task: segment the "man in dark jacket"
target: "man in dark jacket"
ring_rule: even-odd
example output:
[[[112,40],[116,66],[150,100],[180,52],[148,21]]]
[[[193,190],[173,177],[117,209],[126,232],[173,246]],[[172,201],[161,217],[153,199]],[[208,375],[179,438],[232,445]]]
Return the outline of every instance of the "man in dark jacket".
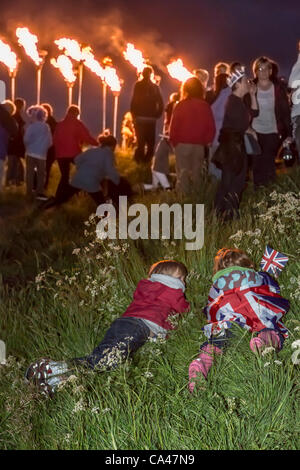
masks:
[[[24,135],[25,121],[22,116],[22,112],[25,108],[26,104],[25,100],[21,98],[17,98],[14,103],[16,107],[16,111],[12,116],[16,122],[17,128],[18,129],[17,134],[14,138],[9,141],[8,150],[8,162],[6,178],[6,185],[13,184],[20,185],[24,180],[24,169],[23,164],[21,159],[25,157],[25,148],[23,140]]]
[[[5,160],[7,155],[8,145],[10,139],[15,137],[17,133],[17,126],[15,121],[12,116],[16,110],[14,103],[9,100],[4,100],[0,105],[0,192],[2,189],[3,179],[5,164]]]
[[[130,110],[134,119],[137,141],[137,148],[135,152],[135,159],[138,163],[143,162],[150,163],[154,153],[156,124],[156,120],[162,115],[164,107],[162,97],[158,86],[151,81],[151,75],[154,70],[148,66],[142,71],[143,79],[136,82],[134,89],[130,107]]]

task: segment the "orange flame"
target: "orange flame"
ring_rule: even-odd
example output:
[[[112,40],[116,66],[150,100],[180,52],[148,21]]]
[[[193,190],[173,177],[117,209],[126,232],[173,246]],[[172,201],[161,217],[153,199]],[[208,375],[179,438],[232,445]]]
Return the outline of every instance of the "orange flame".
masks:
[[[76,40],[67,38],[63,38],[54,41],[57,46],[73,59],[77,61],[82,61],[83,64],[103,80],[105,81],[112,91],[117,92],[121,91],[121,82],[117,75],[115,68],[108,66],[107,65],[104,69],[101,65],[95,58],[93,53],[91,47],[88,46],[81,48],[81,46]]]
[[[81,61],[82,59],[82,53],[81,46],[76,40],[67,38],[62,38],[60,39],[54,41],[54,42],[58,47],[60,50],[64,50],[65,54],[73,59],[77,61]]]
[[[65,80],[69,83],[74,83],[76,79],[76,75],[74,74],[73,67],[71,60],[65,55],[59,55],[56,60],[55,58],[51,59],[51,64],[55,67],[59,69],[63,76]]]
[[[181,59],[177,59],[166,66],[171,77],[178,80],[178,81],[183,82],[187,80],[189,78],[193,77],[193,74],[187,69],[183,66],[183,62]]]
[[[140,50],[136,49],[132,43],[127,43],[127,47],[126,51],[123,51],[123,54],[126,60],[130,62],[137,70],[138,73],[141,73],[145,67],[147,65],[142,53]]]
[[[18,63],[16,54],[12,51],[9,45],[0,40],[0,61],[5,65],[8,67],[10,72],[14,72],[17,68]]]
[[[120,93],[121,89],[121,81],[118,76],[115,68],[110,66],[106,66],[104,70],[104,79],[107,84],[110,88],[112,92]]]
[[[90,47],[86,47],[82,49],[82,58],[84,65],[97,75],[99,77],[103,80],[105,79],[105,71],[103,67],[101,65],[95,58],[91,48]]]
[[[38,67],[43,61],[43,60],[39,55],[38,51],[37,46],[38,39],[36,35],[30,33],[29,29],[25,27],[23,28],[17,28],[16,31],[16,35],[18,38],[18,43],[22,46],[24,47],[26,53],[35,63]]]

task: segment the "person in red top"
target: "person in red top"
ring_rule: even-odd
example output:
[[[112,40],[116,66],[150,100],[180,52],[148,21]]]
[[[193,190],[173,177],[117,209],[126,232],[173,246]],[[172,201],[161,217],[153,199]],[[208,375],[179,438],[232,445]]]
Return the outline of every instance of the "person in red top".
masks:
[[[193,77],[184,82],[181,93],[182,95],[181,101],[177,104],[173,112],[170,127],[170,140],[175,149],[177,181],[176,186],[176,190],[184,193],[199,188],[203,174],[205,146],[212,144],[215,134],[215,124],[212,112],[209,104],[204,101],[204,89],[199,79]]]
[[[51,395],[57,386],[66,380],[76,365],[82,365],[94,370],[102,371],[116,368],[122,362],[145,344],[149,337],[158,338],[165,338],[170,330],[175,328],[169,317],[176,314],[181,314],[188,311],[190,306],[184,297],[185,285],[185,279],[188,273],[184,264],[173,260],[162,260],[151,266],[147,278],[139,282],[133,296],[133,301],[122,316],[113,322],[100,343],[89,355],[66,362],[56,362],[49,359],[42,359],[31,364],[25,374],[25,380],[36,385],[43,393]]]
[[[53,137],[53,143],[55,151],[55,155],[57,159],[61,174],[61,176],[56,193],[56,197],[60,195],[61,193],[69,183],[70,170],[71,164],[76,156],[82,152],[82,144],[89,144],[93,146],[98,146],[97,141],[90,134],[88,130],[81,120],[79,120],[80,111],[79,107],[75,105],[71,105],[67,110],[65,118],[56,125]]]

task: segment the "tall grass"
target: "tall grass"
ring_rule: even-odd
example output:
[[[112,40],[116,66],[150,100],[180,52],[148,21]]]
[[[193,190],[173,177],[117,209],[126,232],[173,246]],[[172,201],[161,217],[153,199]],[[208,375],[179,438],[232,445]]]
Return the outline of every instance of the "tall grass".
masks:
[[[299,449],[299,371],[292,361],[292,344],[300,335],[300,250],[299,239],[300,177],[299,169],[278,178],[276,185],[257,194],[253,193],[250,183],[243,199],[241,219],[221,226],[211,212],[215,186],[208,181],[189,202],[205,203],[205,240],[203,249],[195,252],[185,250],[183,241],[174,240],[100,241],[95,238],[95,221],[88,216],[96,210],[92,202],[82,194],[55,212],[40,214],[33,205],[25,204],[22,190],[6,192],[2,197],[2,206],[6,212],[0,235],[0,257],[2,281],[0,285],[0,338],[7,342],[8,362],[0,368],[0,449],[167,449],[171,450],[214,449]],[[258,265],[266,243],[290,255],[290,260],[280,279],[283,295],[291,300],[291,310],[284,321],[291,334],[279,354],[256,357],[249,349],[249,333],[238,329],[237,339],[223,356],[218,359],[208,378],[206,389],[190,395],[187,388],[189,363],[196,356],[203,337],[201,329],[205,322],[202,312],[211,283],[212,261],[216,250],[224,245],[236,245],[247,250]],[[115,371],[100,373],[75,371],[73,376],[53,399],[47,399],[25,384],[23,378],[26,366],[37,357],[49,357],[59,360],[89,353],[101,339],[112,320],[120,316],[130,301],[137,282],[144,276],[152,263],[165,257],[178,259],[187,265],[189,272],[186,295],[191,304],[191,312],[178,320],[178,329],[172,333],[166,342],[149,342],[132,359]],[[159,202],[176,202],[176,195],[171,192],[139,196],[135,199],[148,205]],[[134,183],[135,167],[129,156],[120,153],[117,165]],[[53,190],[56,175],[55,171],[52,183]]]

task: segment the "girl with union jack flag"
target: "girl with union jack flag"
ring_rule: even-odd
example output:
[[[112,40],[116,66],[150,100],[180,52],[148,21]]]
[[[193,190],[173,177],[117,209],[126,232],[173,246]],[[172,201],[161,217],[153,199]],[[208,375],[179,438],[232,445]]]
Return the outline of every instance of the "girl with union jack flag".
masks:
[[[233,325],[235,324],[253,333],[250,342],[250,347],[253,352],[260,353],[267,347],[271,346],[277,351],[281,350],[284,340],[289,334],[280,319],[289,309],[289,302],[280,295],[280,288],[277,282],[266,272],[257,272],[254,268],[254,264],[244,251],[237,249],[223,248],[218,251],[214,260],[214,269],[213,284],[209,293],[208,303],[204,310],[208,322],[203,329],[207,340],[200,348],[200,355],[189,365],[189,391],[193,392],[196,382],[207,378],[207,374],[212,366],[215,356],[222,354],[228,343],[234,340]]]

